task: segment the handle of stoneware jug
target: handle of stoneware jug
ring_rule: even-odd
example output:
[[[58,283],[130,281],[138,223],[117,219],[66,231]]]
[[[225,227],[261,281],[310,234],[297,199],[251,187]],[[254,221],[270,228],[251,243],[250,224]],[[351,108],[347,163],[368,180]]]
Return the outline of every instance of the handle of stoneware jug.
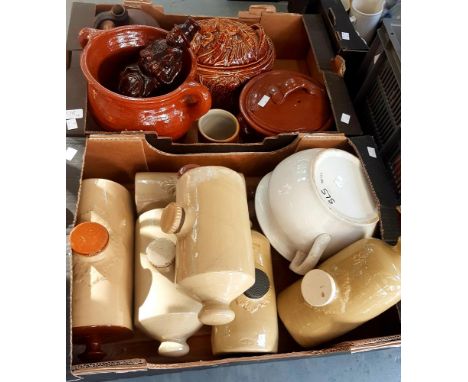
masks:
[[[297,251],[293,259],[290,264],[289,268],[294,272],[301,275],[305,275],[309,271],[315,267],[319,261],[323,253],[327,247],[331,240],[331,235],[323,233],[317,236],[313,243],[311,248],[308,253]]]
[[[92,28],[87,27],[80,30],[78,38],[79,38],[79,42],[82,48],[84,48],[91,39],[100,34],[105,32],[104,30],[100,30]]]
[[[278,86],[274,86],[270,87],[269,92],[270,96],[272,100],[275,104],[281,104],[285,100],[287,96],[296,91],[301,89],[305,90],[312,95],[316,94],[320,94],[323,90],[319,87],[307,81],[301,79],[299,81],[293,78],[290,78]]]
[[[208,112],[211,107],[211,95],[209,91],[205,86],[199,83],[191,81],[193,82],[184,83],[181,90],[182,94],[179,102],[182,109],[186,110],[190,116],[193,121],[197,119]]]

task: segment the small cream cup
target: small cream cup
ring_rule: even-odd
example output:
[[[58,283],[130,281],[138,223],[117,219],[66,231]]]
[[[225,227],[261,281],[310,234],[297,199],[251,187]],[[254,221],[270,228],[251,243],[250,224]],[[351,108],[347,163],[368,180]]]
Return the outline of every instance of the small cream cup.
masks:
[[[230,143],[237,142],[239,137],[239,123],[236,117],[228,111],[220,109],[211,109],[198,120],[198,129],[201,142],[202,141],[214,143]]]

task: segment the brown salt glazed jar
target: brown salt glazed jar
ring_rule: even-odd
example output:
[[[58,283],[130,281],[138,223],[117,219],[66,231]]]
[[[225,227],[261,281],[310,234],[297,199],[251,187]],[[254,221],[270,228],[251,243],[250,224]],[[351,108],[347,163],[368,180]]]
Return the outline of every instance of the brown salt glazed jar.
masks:
[[[199,81],[210,89],[213,100],[213,107],[227,110],[236,113],[238,96],[241,88],[248,80],[259,74],[272,69],[275,57],[274,45],[264,31],[261,25],[255,24],[250,26],[234,20],[221,18],[213,18],[197,21],[201,28],[193,40],[191,46],[197,58]]]
[[[249,126],[258,134],[265,136],[270,136],[282,133],[302,132],[303,133],[326,130],[330,127],[333,122],[329,101],[325,90],[310,77],[300,73],[286,70],[274,70],[252,78],[242,90],[239,101],[239,107],[244,128]]]
[[[77,225],[70,234],[70,244],[73,256],[72,303],[72,324],[73,344],[86,344],[86,351],[78,357],[85,361],[100,361],[105,355],[100,344],[118,341],[132,336],[132,325],[133,247],[133,208],[130,193],[121,185],[107,179],[87,179],[82,182],[77,217]]]
[[[211,97],[207,88],[195,81],[196,77],[196,59],[190,48],[184,51],[184,62],[182,71],[175,80],[173,85],[175,89],[166,94],[152,97],[140,98],[127,97],[117,93],[117,84],[120,71],[128,64],[134,61],[141,49],[156,39],[165,38],[168,32],[162,29],[140,25],[134,25],[115,28],[104,31],[88,28],[81,29],[79,37],[81,45],[84,47],[80,62],[82,70],[88,82],[88,101],[91,112],[97,121],[103,128],[113,131],[135,130],[140,131],[155,131],[159,136],[170,137],[176,140],[185,134],[193,122],[208,111],[211,105]]]

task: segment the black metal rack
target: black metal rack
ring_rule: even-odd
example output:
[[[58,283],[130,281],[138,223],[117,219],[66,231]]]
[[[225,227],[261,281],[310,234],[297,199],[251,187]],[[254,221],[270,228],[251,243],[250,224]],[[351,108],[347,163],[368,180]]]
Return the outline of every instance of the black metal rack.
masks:
[[[356,76],[356,82],[362,85],[356,90],[353,102],[364,132],[373,135],[388,169],[392,175],[397,193],[401,194],[401,177],[400,173],[401,151],[401,20],[384,19],[382,27],[377,31],[377,35],[372,44]]]

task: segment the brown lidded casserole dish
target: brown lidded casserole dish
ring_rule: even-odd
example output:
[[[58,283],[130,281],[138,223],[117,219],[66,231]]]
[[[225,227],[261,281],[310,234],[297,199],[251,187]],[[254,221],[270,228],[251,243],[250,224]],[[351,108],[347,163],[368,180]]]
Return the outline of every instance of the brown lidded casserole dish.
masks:
[[[297,72],[285,70],[274,70],[260,75],[252,79],[243,89],[240,96],[239,106],[244,128],[251,129],[264,136],[270,136],[282,133],[300,132],[302,133],[327,130],[331,125],[333,120],[328,98],[325,90],[312,78]]]
[[[272,41],[266,34],[261,25],[255,24],[250,26],[234,20],[221,18],[212,18],[214,19],[199,20],[200,30],[193,40],[191,46],[192,50],[197,58],[197,72],[200,83],[209,88],[212,96],[212,103],[214,108],[220,108],[234,112],[237,108],[237,101],[241,87],[250,79],[259,74],[272,69],[275,57],[274,47]]]

